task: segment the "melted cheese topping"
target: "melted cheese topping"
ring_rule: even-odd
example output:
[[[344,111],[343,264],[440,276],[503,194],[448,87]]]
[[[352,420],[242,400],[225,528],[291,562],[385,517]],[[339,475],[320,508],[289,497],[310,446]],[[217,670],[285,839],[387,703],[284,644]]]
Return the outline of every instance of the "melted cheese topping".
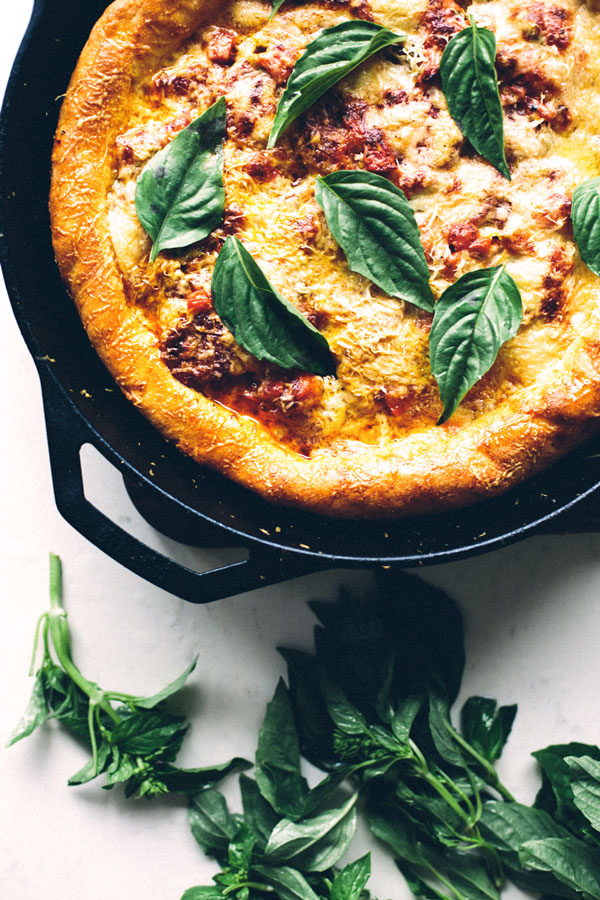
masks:
[[[285,5],[269,22],[270,4],[256,0],[234,0],[222,7],[218,21],[198,34],[150,79],[132,85],[129,126],[115,145],[115,182],[109,197],[111,236],[132,305],[161,345],[174,376],[237,411],[257,417],[280,440],[306,454],[367,443],[380,444],[434,426],[442,407],[427,357],[430,315],[395,299],[349,269],[314,198],[315,176],[340,169],[365,168],[386,176],[405,191],[416,214],[436,296],[463,274],[478,267],[504,264],[520,288],[524,306],[523,324],[515,338],[503,346],[492,369],[474,386],[444,429],[456,430],[527,387],[560,358],[582,324],[597,313],[600,283],[579,260],[570,229],[570,199],[575,185],[599,172],[597,79],[600,74],[600,33],[595,15],[576,0],[556,0],[476,2],[468,8],[478,25],[493,29],[498,42],[497,67],[505,115],[506,151],[512,175],[510,183],[472,150],[449,115],[437,72],[443,45],[469,21],[454,0],[373,0],[345,6],[327,2]],[[149,264],[150,242],[134,214],[135,181],[146,161],[221,95],[228,109],[224,177],[227,210],[223,227],[185,252],[165,252]],[[238,346],[210,309],[210,281],[216,258],[227,233],[236,233],[274,285],[324,332],[337,362],[336,378],[303,377],[258,363]],[[265,149],[276,106],[294,61],[319,31],[352,17],[365,18],[407,34],[405,46],[380,53],[341,82],[288,129],[272,152]]]

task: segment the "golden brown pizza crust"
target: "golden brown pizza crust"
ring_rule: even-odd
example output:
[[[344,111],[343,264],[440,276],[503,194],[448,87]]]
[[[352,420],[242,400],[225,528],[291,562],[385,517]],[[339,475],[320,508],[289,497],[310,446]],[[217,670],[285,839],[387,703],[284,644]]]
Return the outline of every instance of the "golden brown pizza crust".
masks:
[[[142,410],[162,433],[185,453],[276,502],[304,507],[328,515],[351,517],[382,517],[428,513],[462,505],[500,493],[551,462],[596,430],[600,404],[600,325],[594,316],[570,332],[567,349],[530,384],[459,426],[422,427],[385,443],[314,447],[307,457],[278,441],[258,419],[236,412],[174,378],[164,360],[156,334],[148,330],[129,297],[110,234],[107,197],[116,176],[112,151],[117,136],[127,130],[132,78],[159,70],[164,60],[204,23],[209,24],[221,4],[204,0],[117,0],[96,25],[78,63],[62,108],[54,152],[50,207],[57,260],[93,345],[127,397]]]

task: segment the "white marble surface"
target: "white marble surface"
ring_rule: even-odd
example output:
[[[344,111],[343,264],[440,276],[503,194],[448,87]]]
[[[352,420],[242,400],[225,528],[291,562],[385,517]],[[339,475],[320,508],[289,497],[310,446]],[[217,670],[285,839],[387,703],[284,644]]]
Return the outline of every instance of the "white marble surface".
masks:
[[[15,323],[2,284],[0,298],[2,335],[0,417],[4,425],[0,450],[1,520],[0,739],[4,742],[24,710],[32,686],[27,676],[35,622],[47,603],[47,551],[60,553],[65,571],[65,594],[77,662],[86,675],[105,686],[149,694],[174,677],[197,652],[201,656],[184,705],[194,724],[179,761],[185,765],[204,765],[237,754],[251,757],[264,708],[284,667],[274,647],[280,643],[309,647],[313,621],[305,601],[312,597],[333,598],[340,583],[369,585],[370,573],[336,571],[300,579],[202,607],[193,607],[148,584],[110,560],[66,525],[54,507],[38,382],[35,370]],[[468,661],[462,694],[483,693],[520,705],[515,727],[501,764],[502,775],[517,795],[530,802],[538,782],[529,752],[551,741],[600,741],[600,598],[600,535],[535,538],[493,554],[428,570],[423,576],[448,590],[458,601],[465,618]],[[25,900],[177,900],[188,886],[208,882],[213,868],[191,838],[183,804],[176,800],[133,803],[94,784],[69,789],[65,781],[83,763],[85,751],[56,727],[46,727],[11,749],[0,750],[0,807],[2,811],[0,895]],[[90,490],[122,525],[202,568],[219,556],[179,548],[150,531],[128,502],[117,475],[104,463],[91,458],[86,466]],[[4,84],[29,13],[27,0],[9,6],[5,0],[0,16],[0,87]],[[388,857],[377,851],[370,888],[379,899],[409,897]],[[362,834],[351,855],[359,855],[369,843]],[[235,783],[227,789],[236,804]]]

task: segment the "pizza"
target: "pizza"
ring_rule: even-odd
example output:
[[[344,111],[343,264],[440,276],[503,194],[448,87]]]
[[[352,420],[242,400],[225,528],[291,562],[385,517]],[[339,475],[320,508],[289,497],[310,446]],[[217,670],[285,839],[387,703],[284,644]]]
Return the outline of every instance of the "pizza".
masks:
[[[537,472],[595,431],[600,411],[600,280],[594,270],[600,232],[594,233],[600,146],[600,22],[590,0],[493,0],[466,5],[448,0],[233,0],[116,0],[97,23],[82,53],[62,106],[53,155],[50,209],[56,258],[92,344],[124,393],[180,451],[273,501],[337,517],[392,517],[438,512],[496,495]]]

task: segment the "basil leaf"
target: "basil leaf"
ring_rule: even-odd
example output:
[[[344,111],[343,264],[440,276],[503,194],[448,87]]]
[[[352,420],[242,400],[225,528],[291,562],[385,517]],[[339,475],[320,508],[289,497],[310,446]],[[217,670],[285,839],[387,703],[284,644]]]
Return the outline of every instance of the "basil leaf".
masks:
[[[184,129],[146,164],[137,181],[135,199],[136,212],[139,220],[153,241],[150,257],[152,263],[161,250],[185,247],[207,236],[222,221],[225,201],[223,182],[223,144],[226,111],[225,100],[221,97],[199,117]]]
[[[404,878],[408,887],[413,895],[424,900],[448,900],[447,895],[442,893],[438,890],[427,884],[420,878],[412,872],[408,872],[400,867]],[[185,896],[182,900],[186,900]]]
[[[319,841],[314,844],[310,849],[294,858],[294,864],[304,872],[324,872],[336,865],[349,849],[356,831],[357,817],[356,809],[352,809],[338,824]]]
[[[572,197],[572,204],[571,217],[573,225],[574,238],[582,259],[595,275],[600,275],[600,176],[585,181],[574,189]]]
[[[469,26],[452,37],[443,51],[440,67],[443,89],[450,113],[476,151],[485,158],[503,175],[510,181],[511,177],[505,155],[503,117],[495,68],[496,42],[494,34],[488,29],[477,26],[471,16]]]
[[[399,870],[408,881],[419,886],[418,896],[443,900],[458,896],[466,900],[501,900],[499,892],[487,872],[484,861],[457,850],[448,852],[447,856],[435,852],[425,847],[426,862],[424,867],[400,860],[397,863]],[[452,894],[438,892],[440,881],[451,887]],[[426,893],[421,892],[424,886]]]
[[[462,895],[470,900],[501,900],[499,892],[495,884],[491,879],[483,860],[473,855],[456,850],[443,855],[432,852],[428,854],[430,862],[437,871],[444,872],[456,890],[460,891]]]
[[[563,883],[574,890],[581,892],[585,900],[596,900],[600,895],[600,881],[598,877],[600,870],[600,850],[591,847],[574,837],[559,838],[552,837],[527,841],[519,848],[519,861],[524,867],[535,871],[550,872]]]
[[[303,315],[272,286],[254,259],[237,238],[229,236],[217,259],[212,280],[212,295],[216,312],[232,333],[239,344],[258,359],[267,361],[288,369],[298,368],[319,375],[334,374],[335,367],[326,339]]]
[[[161,702],[179,691],[184,685],[196,665],[198,657],[197,656],[181,675],[160,691],[150,697],[134,697],[129,701],[134,703],[138,708],[150,709],[156,706]]]
[[[391,804],[382,804],[368,808],[368,816],[369,826],[373,835],[390,846],[399,859],[420,866],[426,867],[425,846],[417,837],[413,824],[404,809]]]
[[[111,737],[113,744],[118,745],[120,750],[133,756],[160,753],[161,759],[170,760],[175,758],[189,726],[185,725],[185,719],[181,716],[173,716],[163,711],[151,710],[153,711],[128,711],[124,718],[114,726],[113,733]]]
[[[389,805],[382,805],[377,808],[369,810],[369,825],[374,835],[389,844],[398,858],[397,863],[402,873],[418,879],[431,877],[430,873],[435,873],[433,880],[439,886],[438,875],[445,875],[444,884],[453,886],[453,896],[460,896],[467,900],[500,900],[500,895],[491,880],[481,859],[459,851],[440,853],[417,837],[413,826],[403,809]]]
[[[291,699],[298,731],[301,752],[312,763],[322,769],[327,769],[332,762],[332,742],[333,726],[321,694],[321,669],[315,658],[307,653],[289,648],[278,648],[287,663]]]
[[[502,344],[516,334],[522,317],[522,302],[518,286],[504,268],[499,266],[470,272],[463,276],[443,293],[436,306],[429,338],[431,370],[438,383],[444,408],[438,424],[445,422],[452,415],[467,392],[492,365]]]
[[[406,745],[398,741],[388,727],[375,724],[369,727],[369,735],[374,743],[383,749],[392,752],[399,758],[406,758],[412,756],[412,750]]]
[[[210,788],[197,794],[191,798],[189,812],[189,822],[192,833],[197,842],[207,854],[219,857],[226,853],[230,842],[235,838],[239,825],[238,819],[229,812],[224,796],[218,791]]]
[[[590,823],[595,830],[600,831],[600,762],[588,756],[577,757],[569,756],[564,759],[569,768],[569,774],[574,804]]]
[[[89,708],[87,695],[72,682],[70,678],[60,667],[53,664],[44,664],[44,681],[48,706],[52,711],[52,717],[56,719],[70,731],[89,745],[90,736],[88,720],[88,712]],[[101,712],[100,717],[107,724]]]
[[[92,757],[79,771],[69,778],[68,783],[70,786],[83,784],[92,780],[104,770],[111,753],[111,749],[110,745],[107,741],[103,741],[97,751],[96,760]]]
[[[394,672],[394,665],[395,661],[393,656],[388,665],[386,674],[376,699],[376,712],[378,717],[387,725],[391,725],[395,712],[393,699],[391,689]]]
[[[41,669],[37,672],[32,693],[25,712],[17,726],[11,735],[7,744],[7,747],[28,736],[39,726],[47,720],[51,713],[46,700],[44,670]]]
[[[228,866],[239,872],[243,872],[247,874],[250,865],[254,847],[256,842],[256,836],[248,825],[243,820],[240,824],[234,840],[230,844],[228,850]]]
[[[438,854],[432,851],[428,853],[429,862],[437,872],[443,872],[454,888],[469,900],[501,900],[499,891],[489,875],[484,861],[476,856],[455,849],[444,854]]]
[[[335,875],[331,889],[330,900],[360,900],[362,893],[371,874],[371,866],[370,855],[369,853],[347,865]]]
[[[395,713],[391,723],[391,728],[394,735],[402,744],[408,744],[409,739],[412,726],[417,715],[424,702],[424,697],[421,695],[412,695],[403,699]]]
[[[339,171],[324,177],[318,176],[316,180],[315,198],[323,210],[331,232],[344,251],[351,269],[366,277],[391,296],[408,301],[427,311],[433,311],[434,298],[429,285],[429,271],[414,214],[402,191],[382,176],[365,171]]]
[[[269,21],[271,21],[285,1],[286,0],[273,0],[271,13],[269,17]]]
[[[356,820],[355,806],[358,794],[354,794],[341,806],[298,822],[283,819],[274,828],[266,848],[264,856],[265,861],[278,863],[302,860],[302,868],[311,871],[322,871],[335,864],[347,850],[355,830]]]
[[[482,814],[478,824],[485,841],[502,854],[502,861],[514,882],[524,890],[537,891],[548,895],[573,898],[577,896],[559,882],[550,871],[542,872],[524,871],[520,863],[518,854],[519,849],[525,842],[553,837],[568,837],[569,833],[561,827],[544,811],[514,802],[489,801],[484,804]]]
[[[366,720],[360,711],[349,701],[340,687],[325,677],[322,684],[323,696],[330,716],[338,729],[345,734],[354,735],[368,733]]]
[[[457,733],[450,720],[450,705],[446,694],[441,686],[437,685],[428,690],[429,700],[429,716],[428,721],[432,739],[436,749],[443,760],[459,767],[465,767],[465,762],[457,738]]]
[[[515,802],[497,801],[492,801],[485,802],[479,822],[489,844],[499,850],[506,852],[516,851],[526,841],[532,839],[543,839],[549,837],[563,837],[567,835],[566,831],[562,828],[544,811]]]
[[[221,780],[234,771],[250,767],[251,763],[243,758],[235,757],[225,763],[204,767],[185,769],[181,769],[168,764],[157,766],[155,770],[160,777],[169,792],[191,794],[198,792],[204,788]]]
[[[266,883],[273,886],[276,890],[276,896],[281,900],[319,900],[317,895],[300,872],[288,866],[272,867],[257,865],[252,868]]]
[[[330,88],[381,49],[404,40],[404,36],[368,21],[352,20],[324,29],[315,40],[310,43],[295,64],[285,89],[279,101],[266,149],[274,147],[280,135],[296,118],[313,104]]]
[[[127,754],[120,754],[117,750],[113,752],[113,760],[106,772],[108,785],[113,786],[118,783],[127,781],[134,776],[140,767],[137,763],[137,759]],[[144,779],[144,775],[151,775],[145,766],[142,776],[142,782]]]
[[[239,780],[243,808],[244,818],[256,836],[259,850],[263,852],[272,831],[279,818],[277,814],[268,802],[262,795],[255,781],[242,773]]]
[[[221,889],[213,885],[214,886],[198,886],[187,889],[179,900],[221,900],[225,895]]]
[[[279,814],[290,819],[298,819],[302,814],[305,800],[308,794],[308,786],[300,771],[300,755],[297,735],[288,692],[284,682],[280,678],[272,700],[268,703],[263,724],[258,737],[255,779],[262,795]]]
[[[542,896],[542,900],[557,900],[562,897],[566,900],[581,900],[581,894],[571,889],[549,872],[526,870],[521,866],[517,853],[515,857],[516,861],[513,865],[508,857],[502,856],[502,862],[508,879],[524,891],[528,891]]]
[[[377,593],[374,597],[359,596],[342,589],[336,603],[310,601],[309,605],[322,625],[315,628],[315,647],[317,661],[369,721],[377,718],[376,706],[382,684],[388,676],[390,658],[394,658],[394,671],[390,691],[396,702],[411,694],[420,694],[431,681],[431,672],[435,671],[445,687],[451,702],[455,699],[460,687],[464,666],[464,642],[461,616],[455,604],[440,591],[413,576],[402,573],[376,573]],[[297,676],[305,677],[306,666]]]
[[[329,805],[333,795],[337,793],[341,784],[352,776],[355,770],[352,766],[348,765],[338,766],[338,767],[310,790],[305,802],[303,812],[303,817],[309,817],[322,810]]]
[[[505,706],[498,708],[495,700],[478,696],[474,696],[467,699],[461,711],[461,726],[463,735],[470,744],[486,759],[491,762],[499,758],[510,733],[517,710],[517,705]]]
[[[400,783],[400,789],[396,791],[397,798],[410,809],[412,815],[422,830],[424,825],[438,847],[456,847],[457,841],[456,836],[461,830],[462,824],[461,817],[455,810],[451,809],[446,801],[440,797],[429,797],[418,791],[411,791],[408,785]],[[467,796],[473,796],[472,788],[467,786]]]
[[[588,756],[593,759],[600,760],[600,748],[578,742],[571,742],[567,744],[552,745],[531,753],[543,770],[543,784],[536,798],[535,806],[543,809],[559,821],[566,824],[575,823],[575,831],[581,826],[581,815],[574,803],[573,794],[573,788],[570,781],[571,773],[565,758]]]

